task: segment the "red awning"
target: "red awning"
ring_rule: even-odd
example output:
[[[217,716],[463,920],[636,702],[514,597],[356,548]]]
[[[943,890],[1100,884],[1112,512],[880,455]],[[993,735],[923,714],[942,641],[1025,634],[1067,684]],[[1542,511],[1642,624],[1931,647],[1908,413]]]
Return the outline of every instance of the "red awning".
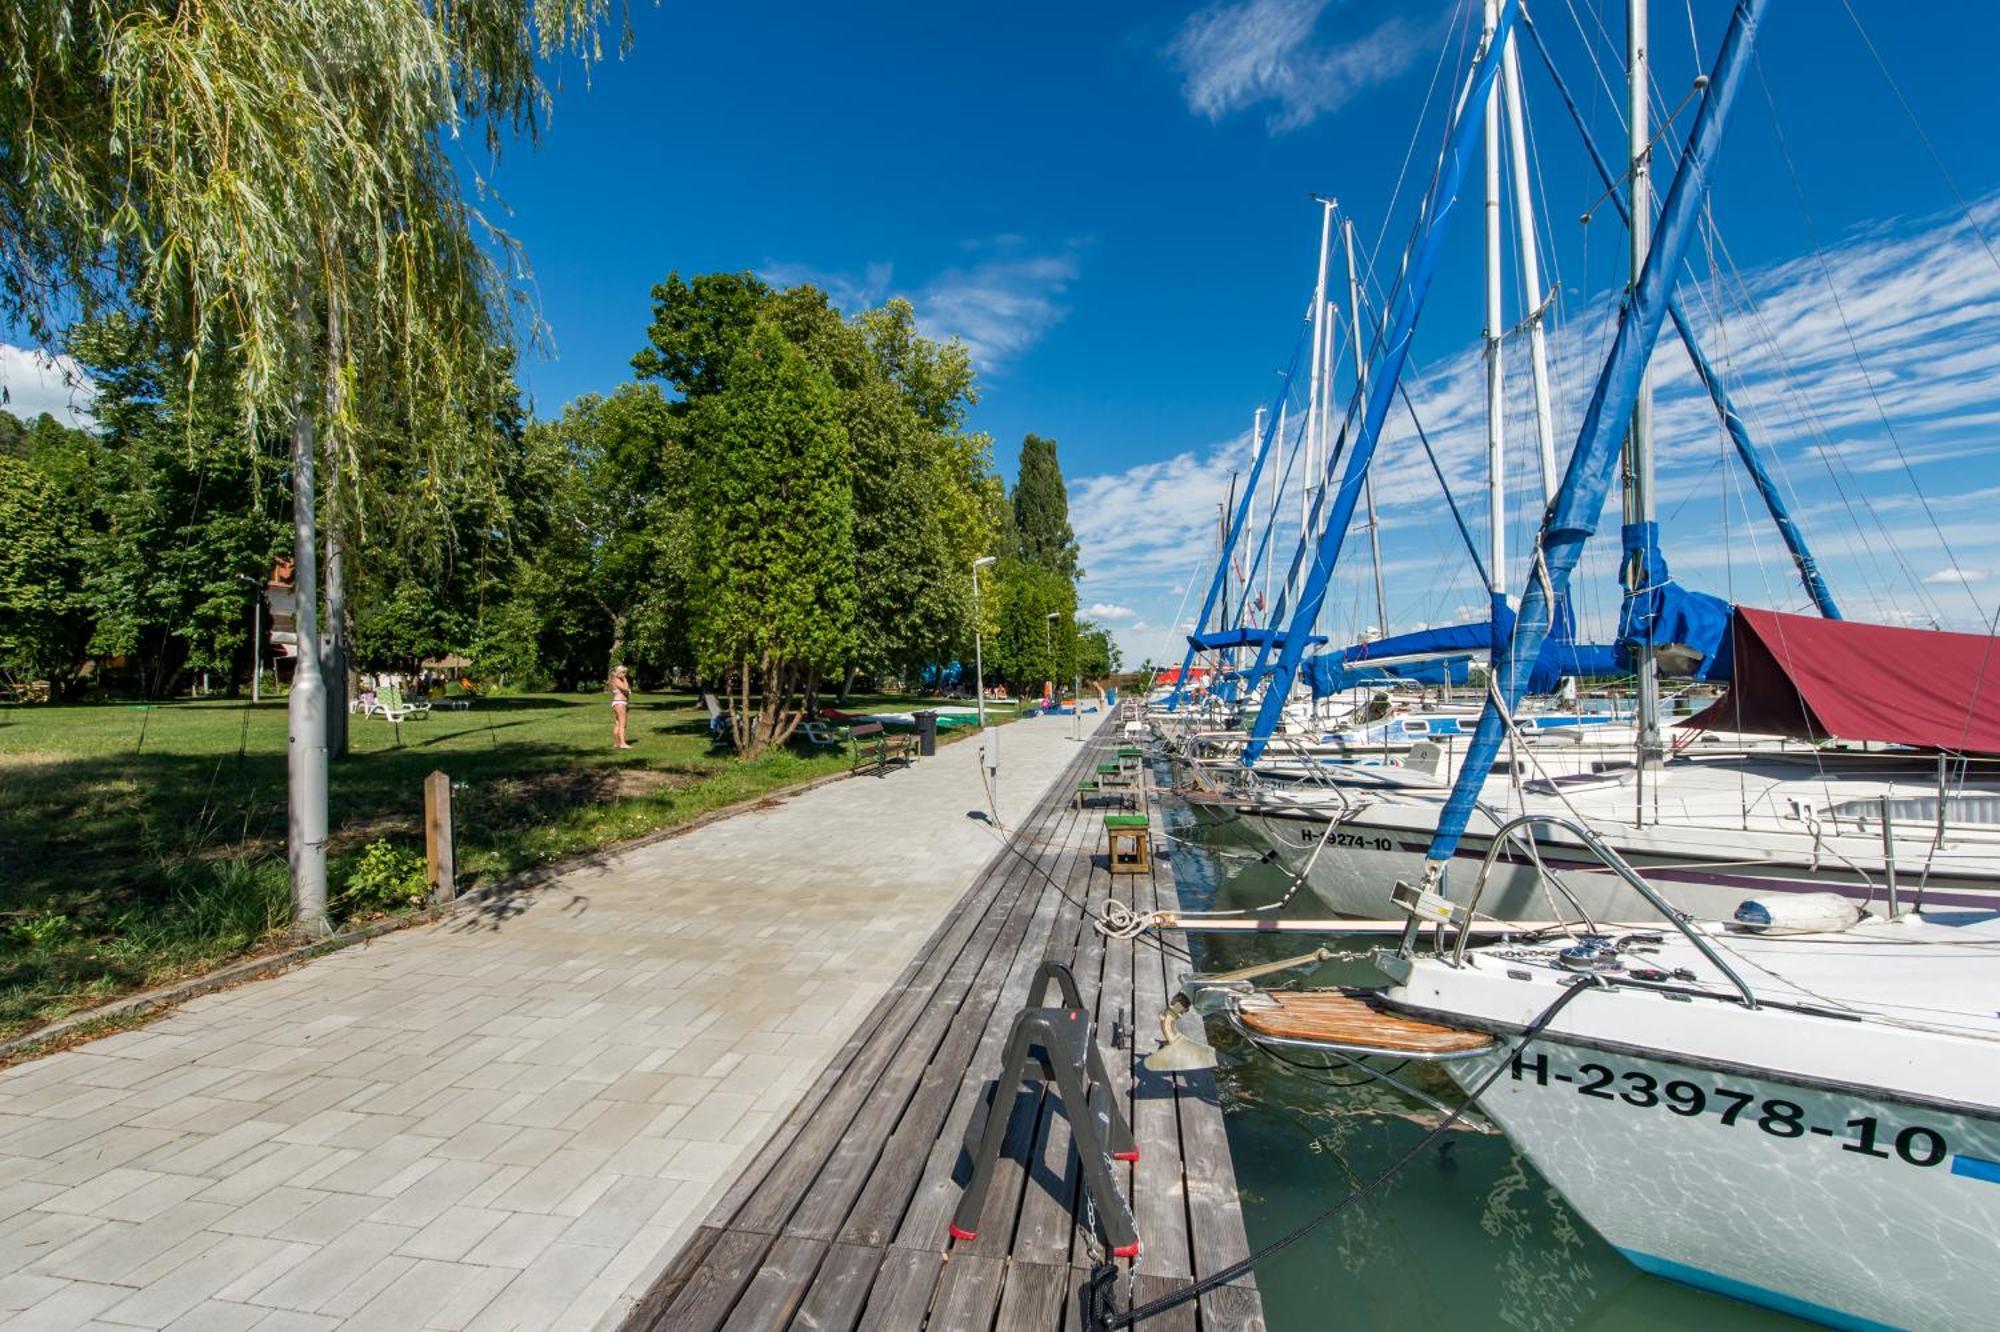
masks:
[[[1810,740],[1872,741],[1974,753],[2000,753],[2000,637],[1829,620],[1738,606],[1732,622],[1733,658],[1731,686],[1718,701],[1682,725],[1692,728],[1781,735]]]

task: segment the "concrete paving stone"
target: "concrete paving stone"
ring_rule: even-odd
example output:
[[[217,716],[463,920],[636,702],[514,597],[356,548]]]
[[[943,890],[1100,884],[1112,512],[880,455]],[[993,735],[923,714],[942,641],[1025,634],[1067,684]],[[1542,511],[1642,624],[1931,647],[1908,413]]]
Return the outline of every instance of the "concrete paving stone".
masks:
[[[319,1252],[320,1245],[296,1241],[279,1241],[276,1249],[265,1259],[215,1292],[215,1299],[235,1303],[250,1303],[255,1294]]]
[[[257,1237],[232,1235],[221,1239],[192,1260],[142,1287],[127,1299],[103,1312],[104,1320],[151,1328],[165,1328],[210,1298],[217,1291],[268,1260],[284,1248],[279,1242]]]
[[[346,1332],[399,1332],[435,1326],[435,1316],[453,1301],[463,1284],[482,1275],[481,1269],[463,1267],[453,1263],[419,1260],[360,1307],[342,1324]]]
[[[279,1186],[270,1189],[245,1206],[238,1208],[213,1224],[213,1228],[224,1233],[257,1236],[266,1236],[295,1222],[309,1210],[333,1196],[318,1190]]]
[[[528,1174],[530,1167],[517,1165],[502,1165],[486,1180],[461,1200],[464,1206],[483,1207],[495,1206],[495,1200],[510,1189]]]
[[[754,1094],[739,1092],[715,1092],[690,1109],[673,1128],[672,1135],[686,1140],[719,1142],[724,1140],[739,1121],[755,1105]]]
[[[494,1175],[499,1167],[489,1162],[427,1159],[432,1168],[427,1174],[372,1213],[370,1219],[395,1224],[423,1227],[428,1225]]]
[[[57,1278],[20,1273],[14,1273],[0,1278],[0,1320],[5,1320],[21,1313],[64,1288],[69,1283]]]
[[[422,1175],[411,1176],[407,1174],[410,1167],[426,1157],[437,1140],[397,1134],[358,1154],[351,1161],[317,1179],[315,1187],[348,1193],[376,1193],[395,1180],[403,1188]]]
[[[148,1159],[148,1168],[169,1174],[209,1175],[225,1164],[243,1159],[245,1154],[281,1134],[287,1126],[273,1121],[249,1119],[212,1134],[175,1152],[154,1155]]]
[[[148,1222],[191,1198],[212,1185],[212,1180],[198,1175],[163,1174],[95,1208],[95,1214],[105,1219],[141,1223]]]
[[[318,1245],[330,1242],[361,1222],[382,1205],[382,1200],[365,1194],[324,1193],[321,1198],[293,1219],[273,1228],[270,1234],[275,1238]]]
[[[35,1272],[138,1288],[199,1256],[223,1238],[219,1233],[196,1227],[106,1222],[34,1266]]]
[[[572,1223],[572,1218],[528,1213],[514,1213],[483,1240],[472,1247],[465,1256],[465,1261],[489,1266],[526,1268]]]
[[[547,1329],[551,1332],[563,1326],[568,1309],[615,1254],[611,1248],[555,1243],[546,1248],[531,1265],[522,1271],[468,1326],[468,1332],[518,1332],[522,1329]]]
[[[685,1141],[673,1158],[661,1172],[662,1177],[709,1182],[719,1179],[747,1154],[743,1147],[700,1141]]]
[[[353,1296],[357,1289],[393,1265],[399,1270],[382,1279],[384,1285],[413,1261],[391,1257],[414,1233],[410,1228],[358,1221],[322,1245],[314,1255],[301,1262],[249,1297],[252,1303],[303,1312],[339,1312],[329,1307]]]
[[[462,1260],[509,1218],[520,1214],[499,1210],[460,1205],[448,1208],[411,1238],[398,1252],[403,1256],[452,1262]]]
[[[359,1121],[342,1129],[327,1140],[327,1145],[338,1148],[354,1148],[365,1152],[397,1136],[424,1136],[409,1132],[417,1122],[414,1115],[363,1112]]]
[[[188,1129],[205,1133],[216,1133],[241,1122],[257,1117],[274,1118],[263,1114],[263,1107],[254,1103],[233,1102],[214,1097],[196,1095],[126,1120],[131,1125],[143,1128],[172,1129]],[[122,1107],[113,1106],[110,1110],[117,1111]]]
[[[571,1131],[557,1128],[515,1128],[502,1144],[490,1151],[484,1159],[500,1164],[534,1167],[539,1165],[549,1157],[569,1144],[574,1135]]]
[[[127,1287],[74,1281],[59,1281],[55,1290],[35,1305],[5,1318],[6,1332],[68,1332],[97,1318],[104,1310],[128,1297],[132,1291]]]
[[[509,1210],[550,1214],[594,1175],[601,1171],[610,1154],[606,1151],[563,1148],[530,1170],[526,1176],[494,1200],[494,1205]]]
[[[103,1215],[101,1209],[143,1186],[165,1178],[162,1174],[147,1170],[121,1167],[104,1170],[86,1182],[44,1198],[35,1204],[41,1211],[73,1213],[83,1215]]]
[[[610,1176],[608,1186],[560,1237],[565,1242],[619,1248],[679,1191],[679,1181],[629,1176]]]
[[[0,1184],[0,1227],[14,1217],[27,1211],[43,1201],[61,1195],[65,1190],[62,1184],[23,1179],[15,1179]]]
[[[479,1122],[467,1126],[432,1149],[432,1155],[455,1159],[479,1160],[489,1159],[493,1153],[521,1134],[535,1131],[517,1129],[513,1125]],[[421,1121],[412,1131],[420,1135],[424,1126]]]
[[[208,1300],[201,1303],[167,1326],[166,1332],[244,1332],[260,1323],[271,1311],[257,1306],[213,1300]]]

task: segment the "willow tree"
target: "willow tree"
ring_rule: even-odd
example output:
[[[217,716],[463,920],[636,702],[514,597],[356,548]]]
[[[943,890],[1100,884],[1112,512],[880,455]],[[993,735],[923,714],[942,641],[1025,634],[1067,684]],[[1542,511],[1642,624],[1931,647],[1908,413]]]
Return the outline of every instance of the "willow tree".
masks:
[[[254,438],[289,431],[300,649],[290,714],[288,837],[298,926],[325,930],[326,714],[319,660],[315,475],[323,445],[337,483],[370,475],[356,408],[364,383],[393,379],[403,400],[436,414],[417,467],[397,479],[418,494],[439,493],[483,460],[459,398],[487,381],[511,323],[507,256],[467,201],[448,146],[468,129],[483,131],[492,150],[508,131],[535,133],[548,96],[540,70],[551,57],[595,60],[607,0],[311,0],[0,0],[0,310],[52,345],[69,317],[123,308],[143,316],[186,353],[181,367],[190,388],[205,375],[226,373]],[[229,347],[229,370],[212,370],[198,349]],[[361,502],[360,486],[335,484],[341,502]]]

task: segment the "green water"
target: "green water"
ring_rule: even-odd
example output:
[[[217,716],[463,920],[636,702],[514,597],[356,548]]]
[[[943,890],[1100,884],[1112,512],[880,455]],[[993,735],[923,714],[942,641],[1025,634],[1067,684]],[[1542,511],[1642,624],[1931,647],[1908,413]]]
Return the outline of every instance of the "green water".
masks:
[[[1480,1121],[1421,1156],[1385,1190],[1259,1266],[1258,1279],[1271,1332],[1315,1332],[1327,1328],[1596,1330],[1630,1332],[1697,1327],[1704,1332],[1767,1332],[1808,1326],[1793,1319],[1639,1273],[1580,1220],[1510,1144]],[[1209,1024],[1223,1058],[1219,1071],[1228,1133],[1253,1249],[1284,1234],[1388,1167],[1436,1122],[1432,1111],[1375,1081],[1288,1067]],[[1175,849],[1174,863],[1185,906],[1254,906],[1276,899],[1286,880],[1276,868],[1232,858],[1260,848],[1220,838]],[[1252,939],[1210,935],[1195,945],[1200,967],[1211,971],[1309,951],[1318,940],[1298,935]],[[1332,963],[1312,975],[1315,984],[1380,982],[1365,963]],[[1410,1064],[1401,1075],[1453,1105],[1460,1099],[1446,1078]],[[1170,831],[1191,841],[1201,837],[1178,809],[1168,811]],[[1291,908],[1305,915],[1324,914],[1303,891]]]

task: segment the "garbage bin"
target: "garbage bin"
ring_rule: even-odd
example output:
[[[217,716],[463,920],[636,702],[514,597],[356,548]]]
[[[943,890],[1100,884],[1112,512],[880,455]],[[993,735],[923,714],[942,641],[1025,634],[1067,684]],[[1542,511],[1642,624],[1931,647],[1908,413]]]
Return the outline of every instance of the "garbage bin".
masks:
[[[922,710],[912,713],[916,728],[919,755],[923,757],[934,756],[936,752],[939,714],[935,711]]]

